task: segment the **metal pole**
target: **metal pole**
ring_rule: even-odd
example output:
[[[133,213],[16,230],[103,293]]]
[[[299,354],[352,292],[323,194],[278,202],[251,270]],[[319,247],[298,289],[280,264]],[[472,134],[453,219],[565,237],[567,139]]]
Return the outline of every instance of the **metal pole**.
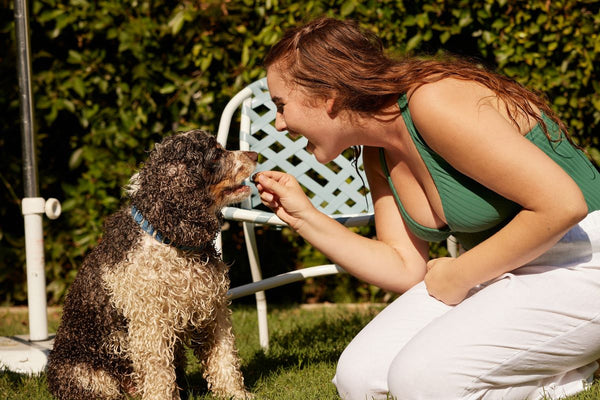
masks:
[[[17,45],[17,62],[21,112],[22,134],[22,146],[24,189],[25,197],[38,197],[37,166],[35,151],[34,116],[34,111],[32,103],[31,75],[30,56],[30,48],[28,26],[28,15],[26,0],[15,0],[15,21]]]
[[[35,143],[34,112],[32,98],[30,52],[28,25],[28,14],[26,0],[15,0],[15,20],[17,47],[17,62],[21,112],[23,173],[25,197],[22,204],[24,219],[26,248],[28,301],[30,341],[42,341],[48,339],[46,300],[44,246],[43,237],[42,218],[45,203],[44,199],[39,197],[38,187]]]

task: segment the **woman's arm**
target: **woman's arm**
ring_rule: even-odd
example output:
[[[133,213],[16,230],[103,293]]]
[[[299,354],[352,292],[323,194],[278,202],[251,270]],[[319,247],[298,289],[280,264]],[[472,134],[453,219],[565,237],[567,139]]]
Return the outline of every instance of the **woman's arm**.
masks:
[[[345,268],[348,272],[360,279],[387,290],[402,293],[424,278],[427,253],[427,244],[407,234],[401,219],[396,234],[392,233],[393,228],[380,229],[380,222],[388,219],[399,218],[393,198],[380,195],[380,184],[369,177],[371,192],[374,203],[378,236],[380,240],[373,240],[355,233],[314,208],[295,179],[290,175],[272,171],[265,171],[258,175],[258,187],[263,203],[269,207],[304,238],[334,262]],[[388,211],[390,204],[396,213]],[[381,241],[381,233],[387,240]],[[365,164],[368,158],[365,153]]]
[[[502,114],[487,90],[476,84],[457,80],[448,79],[420,87],[411,96],[410,109],[415,125],[429,146],[459,171],[501,195],[521,205],[522,209],[507,225],[494,235],[457,258],[433,260],[428,263],[428,272],[425,280],[430,294],[447,303],[454,304],[462,301],[470,288],[519,267],[536,258],[550,248],[573,226],[587,215],[587,205],[579,187],[567,173],[541,150],[533,144]]]

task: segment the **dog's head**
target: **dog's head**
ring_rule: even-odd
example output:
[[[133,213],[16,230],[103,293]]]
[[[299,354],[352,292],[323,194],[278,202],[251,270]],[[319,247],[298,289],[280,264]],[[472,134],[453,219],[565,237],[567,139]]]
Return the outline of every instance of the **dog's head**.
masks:
[[[220,229],[221,221],[220,209],[225,205],[241,201],[250,194],[250,187],[243,185],[243,180],[249,177],[256,165],[257,157],[256,152],[236,151],[229,151],[220,146],[214,137],[202,130],[193,130],[164,138],[154,149],[141,169],[131,179],[128,189],[132,204],[138,209],[147,221],[175,244],[193,247],[213,240]]]

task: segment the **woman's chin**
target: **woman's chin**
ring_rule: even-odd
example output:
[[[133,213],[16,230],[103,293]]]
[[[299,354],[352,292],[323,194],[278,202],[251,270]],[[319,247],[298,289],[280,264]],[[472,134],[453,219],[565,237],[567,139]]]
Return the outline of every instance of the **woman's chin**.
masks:
[[[326,164],[332,161],[336,158],[334,157],[333,157],[316,153],[312,153],[313,155],[319,163],[324,164]]]
[[[313,155],[319,163],[324,164],[326,164],[330,162],[337,157],[337,154],[333,155],[324,153],[318,149],[313,145],[309,142],[305,148],[307,152]]]

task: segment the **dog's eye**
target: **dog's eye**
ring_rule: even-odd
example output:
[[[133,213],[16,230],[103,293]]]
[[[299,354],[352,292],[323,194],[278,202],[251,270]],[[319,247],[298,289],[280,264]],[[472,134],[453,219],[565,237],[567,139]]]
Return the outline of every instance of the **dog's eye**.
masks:
[[[214,147],[204,153],[202,161],[198,160],[199,162],[194,167],[192,171],[192,175],[198,182],[200,186],[207,184],[211,185],[219,182],[221,178],[220,173],[224,156],[224,151],[216,147]]]
[[[223,149],[219,148],[215,148],[208,156],[208,161],[211,163],[215,164],[221,161],[221,160],[224,156],[225,151]]]

